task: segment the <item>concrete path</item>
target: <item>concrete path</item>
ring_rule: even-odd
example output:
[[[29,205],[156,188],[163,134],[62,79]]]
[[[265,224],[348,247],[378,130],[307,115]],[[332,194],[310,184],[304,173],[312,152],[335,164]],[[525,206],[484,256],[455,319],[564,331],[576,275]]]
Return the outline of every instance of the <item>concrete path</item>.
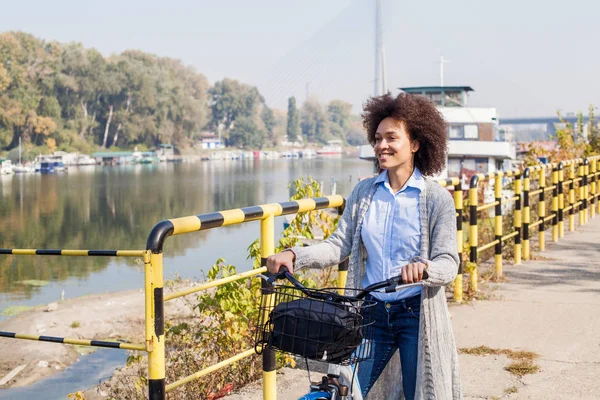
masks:
[[[540,357],[534,362],[541,368],[538,373],[517,377],[504,369],[512,362],[506,355],[477,356],[460,354],[461,378],[466,399],[600,399],[600,216],[577,228],[576,232],[566,232],[565,237],[556,243],[547,242],[547,249],[538,260],[526,262],[519,266],[505,265],[506,283],[482,285],[492,299],[475,301],[461,305],[449,305],[458,348],[471,348],[484,345],[494,349],[524,350],[536,352]],[[285,369],[278,376],[278,399],[296,399],[307,387],[306,371]],[[236,394],[229,396],[227,400],[262,399],[260,384],[256,383]]]

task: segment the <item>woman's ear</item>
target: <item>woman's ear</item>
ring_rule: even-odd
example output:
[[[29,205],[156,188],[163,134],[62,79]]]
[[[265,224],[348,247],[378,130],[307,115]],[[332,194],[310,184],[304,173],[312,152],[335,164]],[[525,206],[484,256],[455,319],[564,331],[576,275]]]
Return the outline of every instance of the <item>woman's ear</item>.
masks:
[[[420,144],[418,140],[415,140],[411,142],[411,150],[414,154],[415,153],[419,150],[420,146]]]

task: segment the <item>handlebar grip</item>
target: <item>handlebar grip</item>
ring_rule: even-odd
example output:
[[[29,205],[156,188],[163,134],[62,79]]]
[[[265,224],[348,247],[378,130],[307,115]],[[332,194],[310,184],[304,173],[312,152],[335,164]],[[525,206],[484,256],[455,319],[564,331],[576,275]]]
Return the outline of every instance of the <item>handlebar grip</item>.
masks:
[[[285,277],[285,273],[289,273],[289,269],[286,266],[282,265],[279,270],[278,274],[282,274],[283,276],[284,277]]]
[[[422,280],[425,280],[429,278],[429,275],[426,269],[424,270],[423,271]]]

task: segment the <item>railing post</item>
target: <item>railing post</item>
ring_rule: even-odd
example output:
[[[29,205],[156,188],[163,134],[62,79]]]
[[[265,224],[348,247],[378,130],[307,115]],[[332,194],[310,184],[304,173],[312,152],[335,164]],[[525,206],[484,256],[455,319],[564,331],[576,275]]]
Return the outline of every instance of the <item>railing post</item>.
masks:
[[[546,169],[544,165],[539,171],[539,190],[540,188],[538,207],[538,216],[540,221],[539,228],[539,250],[540,252],[545,250],[545,224],[544,220],[546,216],[545,193],[545,186],[546,188],[545,179]]]
[[[564,178],[564,169],[563,171],[564,166],[561,160],[558,164],[558,232],[559,238],[564,238],[564,190],[563,186]]]
[[[276,359],[275,352],[271,349],[265,349],[262,354],[263,368],[263,400],[276,400]],[[274,253],[274,218],[273,214],[269,214],[260,220],[260,240],[261,262],[261,266],[266,266],[267,257],[268,257]],[[269,291],[263,291],[263,296],[273,296],[267,292]],[[268,302],[264,304],[269,304]]]
[[[552,182],[553,186],[552,197],[552,203],[551,207],[553,215],[552,222],[552,241],[557,242],[559,237],[558,220],[559,220],[558,215],[558,186],[559,182],[558,177],[558,166],[553,166],[552,173]]]
[[[346,281],[347,283],[347,277],[349,265],[349,259],[347,259],[338,265],[338,284],[337,282],[338,290],[339,295],[343,295],[345,291]],[[337,208],[338,214],[341,218],[345,208],[345,201],[342,205]]]
[[[473,265],[472,272],[470,278],[471,291],[478,291],[478,268],[477,264],[478,230],[478,220],[477,216],[478,196],[478,187],[479,175],[473,175],[470,180],[469,197],[469,214],[470,224],[469,236],[470,248],[470,261]]]
[[[600,183],[598,179],[599,170],[600,168],[598,162],[600,160],[600,156],[595,156],[596,167],[595,170],[594,179],[596,183],[596,191],[595,198],[597,205],[597,213],[600,213],[600,200],[599,196],[600,188]]]
[[[590,218],[595,218],[595,211],[596,193],[597,189],[596,182],[596,173],[597,161],[596,157],[592,157],[590,165],[590,198]]]
[[[569,212],[569,231],[571,232],[575,230],[574,216],[575,210],[575,191],[574,187],[575,173],[575,161],[573,160],[570,165],[569,176],[570,180],[569,189],[569,203],[570,207]]]
[[[503,219],[502,216],[502,183],[503,171],[495,172],[494,185],[495,203],[496,201],[494,222],[495,228],[495,238],[498,242],[495,246],[495,272],[497,277],[502,277],[503,273],[502,252]]]
[[[515,199],[514,224],[514,229],[517,233],[514,239],[514,265],[521,265],[522,252],[521,238],[522,232],[522,217],[521,213],[522,185],[521,174],[517,173],[515,176],[515,186],[514,184],[516,201]]]
[[[457,218],[456,222],[457,228],[456,236],[457,240],[457,249],[459,257],[459,266],[457,275],[454,282],[454,301],[460,304],[463,300],[463,260],[462,260],[463,244],[463,193],[460,180],[459,183],[454,186],[454,201]]]
[[[338,279],[337,283],[338,289],[337,289],[339,294],[342,295],[344,294],[347,280],[347,276],[349,267],[349,258],[347,258],[347,259],[341,262],[338,266]]]
[[[586,203],[585,196],[585,188],[584,184],[585,180],[585,168],[583,162],[579,165],[578,174],[580,179],[579,182],[579,204],[580,202],[578,217],[579,215],[579,225],[583,225],[585,222],[584,212]]]
[[[589,193],[589,181],[588,177],[589,173],[589,161],[586,157],[583,161],[584,171],[583,179],[584,193],[584,201],[583,205],[584,211],[584,223],[588,223],[588,215]]]
[[[530,168],[526,168],[523,173],[523,260],[530,260],[530,249],[529,234],[530,214]]]
[[[149,385],[149,400],[162,400],[166,399],[165,381],[165,346],[164,323],[163,281],[163,255],[162,251],[158,253],[151,252],[150,257],[149,273],[151,274],[152,283],[151,284],[152,328],[151,336],[152,340],[152,348],[148,355]]]

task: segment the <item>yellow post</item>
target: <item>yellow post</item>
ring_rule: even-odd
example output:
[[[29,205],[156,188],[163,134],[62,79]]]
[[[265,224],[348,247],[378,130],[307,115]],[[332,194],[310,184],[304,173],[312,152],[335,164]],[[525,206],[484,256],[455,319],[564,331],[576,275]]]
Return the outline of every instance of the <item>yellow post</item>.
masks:
[[[459,256],[459,269],[454,282],[454,301],[460,303],[463,301],[463,262],[462,258],[463,248],[463,229],[462,225],[463,211],[463,193],[461,184],[460,183],[454,186],[454,200],[457,217],[457,230],[456,234],[457,242],[457,249]]]
[[[347,259],[338,265],[338,288],[337,290],[340,295],[343,295],[345,291],[346,281],[347,283],[347,277],[349,265],[349,259]]]
[[[562,162],[559,162],[558,167],[558,221],[559,239],[564,237],[564,190],[563,184],[564,180],[564,169],[563,171],[564,166]]]
[[[574,161],[570,164],[569,179],[570,177],[569,192],[569,203],[570,207],[569,214],[569,231],[571,232],[575,230],[574,216],[575,210],[575,192],[574,188],[575,170],[575,163]]]
[[[470,228],[469,232],[470,254],[470,263],[472,263],[472,270],[470,278],[471,291],[478,291],[478,273],[477,258],[478,236],[477,216],[478,196],[478,191],[477,189],[479,177],[477,175],[473,175],[470,180],[469,197],[469,210]]]
[[[589,199],[590,188],[589,183],[590,183],[588,178],[589,174],[589,161],[586,157],[586,159],[584,159],[584,222],[586,223],[588,222],[588,218],[589,212],[588,213]]]
[[[515,203],[514,220],[514,229],[517,233],[514,240],[514,265],[520,265],[522,256],[521,252],[522,248],[521,242],[522,216],[521,206],[522,200],[522,183],[521,176],[517,175],[515,178],[515,195],[517,198]]]
[[[343,295],[345,291],[346,281],[347,283],[347,277],[349,265],[349,259],[347,259],[338,265],[338,294]],[[345,204],[337,208],[338,215],[342,216],[343,212],[344,212]]]
[[[530,222],[530,194],[530,169],[526,168],[523,173],[523,260],[530,260],[529,226]]]
[[[145,265],[145,274],[150,274],[151,283],[147,276],[145,281],[151,284],[145,288],[151,290],[151,324],[146,323],[147,329],[151,328],[149,335],[151,339],[150,348],[148,355],[149,389],[149,396],[150,400],[163,400],[166,398],[165,383],[165,347],[164,324],[163,280],[163,253],[154,253],[150,252],[150,264]]]
[[[552,193],[552,200],[551,207],[553,215],[552,224],[552,241],[557,242],[559,237],[558,220],[558,166],[552,169],[552,183],[554,187]]]
[[[496,173],[494,180],[494,185],[495,203],[496,201],[494,222],[495,228],[495,240],[498,242],[495,246],[495,272],[497,277],[502,277],[503,273],[502,250],[503,221],[502,214],[502,182],[503,172],[501,171]]]
[[[539,250],[540,252],[545,250],[545,225],[544,218],[546,217],[545,194],[545,177],[546,171],[544,167],[542,167],[539,172],[539,189],[542,191],[539,195],[538,210],[538,214],[540,222],[539,229]]]
[[[596,195],[597,188],[596,181],[596,174],[597,160],[595,157],[591,159],[590,172],[590,218],[594,218],[596,213],[595,209]]]
[[[579,215],[579,225],[583,225],[585,222],[584,212],[585,192],[584,178],[585,174],[585,168],[582,162],[579,166],[579,179],[580,177],[579,186],[579,201],[580,203],[578,217]]]
[[[275,352],[270,349],[264,349],[263,354],[263,400],[276,400],[276,363]],[[267,257],[274,253],[274,216],[269,214],[260,221],[260,239],[261,261],[261,265],[266,266]],[[263,296],[273,296],[264,292],[263,292]]]

